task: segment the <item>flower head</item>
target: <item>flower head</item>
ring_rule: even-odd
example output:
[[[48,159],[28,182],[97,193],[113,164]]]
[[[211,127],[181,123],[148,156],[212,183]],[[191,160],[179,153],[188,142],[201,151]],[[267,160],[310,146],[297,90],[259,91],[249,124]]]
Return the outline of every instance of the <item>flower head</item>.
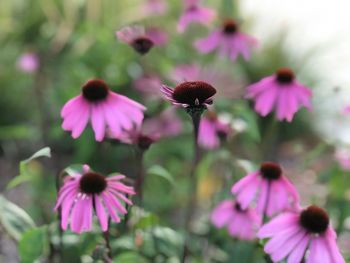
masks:
[[[246,97],[255,100],[255,111],[259,113],[261,116],[265,116],[271,112],[275,108],[277,115],[277,119],[281,121],[285,119],[289,122],[291,122],[295,113],[303,106],[310,110],[312,106],[310,100],[312,94],[311,90],[298,82],[295,78],[294,72],[288,68],[280,68],[273,76],[269,76],[250,86],[247,89]]]
[[[159,89],[159,88],[162,84],[162,82],[159,76],[152,74],[148,74],[150,75],[144,75],[140,77],[133,82],[133,87],[137,90],[141,92],[149,99],[159,99],[161,93]]]
[[[88,165],[84,165],[82,174],[78,173],[66,178],[63,185],[59,191],[55,209],[61,208],[61,226],[63,230],[67,229],[69,224],[72,231],[78,233],[89,231],[91,230],[93,213],[97,215],[100,224],[103,231],[107,231],[109,218],[118,223],[121,222],[120,215],[124,215],[128,212],[119,200],[132,206],[132,202],[125,195],[135,195],[134,189],[119,182],[126,176],[120,175],[106,177],[98,173],[91,171]]]
[[[215,112],[209,111],[201,120],[199,127],[198,142],[201,147],[208,149],[214,149],[220,146],[220,140],[226,139],[228,135],[232,132],[230,125],[220,120]]]
[[[203,7],[199,4],[199,0],[184,0],[184,4],[185,8],[183,13],[180,18],[177,26],[177,30],[181,33],[185,31],[188,25],[192,23],[199,23],[205,25],[209,25],[215,17],[216,15],[215,11],[211,9],[204,7]]]
[[[233,200],[225,200],[220,203],[213,211],[211,215],[211,221],[217,228],[221,228],[227,226],[229,232],[231,236],[236,237],[243,240],[251,240],[255,238],[256,230],[260,227],[261,223],[261,218],[254,209],[248,208],[243,210],[240,205],[240,204]]]
[[[116,136],[121,134],[125,130],[129,130],[135,125],[140,125],[143,119],[145,107],[138,103],[122,95],[112,92],[104,81],[99,79],[93,79],[88,81],[83,85],[81,94],[68,101],[61,110],[61,115],[64,120],[62,126],[64,130],[72,132],[72,137],[75,138],[79,137],[85,128],[90,119],[95,135],[95,139],[98,141],[102,141],[105,135],[106,127],[110,129]]]
[[[224,21],[222,28],[216,30],[211,33],[205,38],[198,40],[194,44],[198,51],[202,53],[208,53],[218,48],[221,56],[225,57],[228,56],[231,60],[235,61],[240,53],[246,61],[250,58],[250,52],[251,48],[257,45],[257,40],[254,38],[244,33],[239,30],[239,26],[236,21],[232,19],[227,19],[229,20]]]
[[[186,81],[181,83],[172,89],[164,85],[162,86],[161,90],[165,97],[175,105],[180,105],[187,108],[189,107],[200,108],[204,107],[205,109],[207,105],[213,104],[212,97],[216,94],[216,89],[208,83],[201,81]]]
[[[144,27],[135,25],[136,26],[127,26],[116,32],[116,37],[120,40],[128,44],[133,47],[135,51],[142,55],[148,53],[151,48],[155,45],[163,45],[167,42],[167,37],[164,32],[157,28],[153,28],[145,29]]]
[[[257,234],[260,239],[267,238],[271,238],[266,244],[264,248],[265,252],[269,254],[274,262],[279,262],[286,258],[288,263],[297,263],[301,262],[308,249],[306,262],[311,263],[317,263],[321,262],[328,263],[345,263],[344,259],[340,253],[336,243],[336,235],[330,223],[328,215],[322,208],[313,205],[298,211],[284,213],[273,219],[262,227]]]
[[[271,216],[277,213],[290,209],[295,209],[299,201],[299,197],[295,188],[283,174],[282,169],[279,165],[271,162],[266,162],[261,165],[259,170],[246,175],[245,177],[234,184],[231,190],[243,209],[246,209],[256,198],[256,206],[257,210],[260,214],[264,214]]]
[[[165,0],[146,0],[144,8],[146,14],[149,15],[160,15],[164,14],[167,10],[167,4]]]
[[[350,150],[345,148],[343,149],[337,149],[335,153],[335,158],[338,163],[343,170],[346,171],[350,171]]]
[[[28,52],[23,54],[18,58],[17,65],[18,69],[22,70],[24,72],[32,73],[38,70],[40,63],[38,55],[36,53]]]

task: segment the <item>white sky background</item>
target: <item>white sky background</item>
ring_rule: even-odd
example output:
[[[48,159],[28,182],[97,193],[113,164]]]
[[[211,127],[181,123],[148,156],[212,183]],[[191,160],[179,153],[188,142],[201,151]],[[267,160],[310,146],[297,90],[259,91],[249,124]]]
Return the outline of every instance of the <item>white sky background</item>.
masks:
[[[275,33],[284,29],[288,30],[287,45],[293,53],[303,53],[316,48],[321,48],[306,66],[308,70],[316,74],[320,80],[316,87],[312,87],[314,91],[314,111],[310,117],[315,120],[315,127],[330,141],[347,142],[350,146],[350,116],[344,117],[340,113],[345,104],[350,104],[350,0],[241,0],[240,5],[243,13],[243,17],[254,18],[255,24],[253,25],[252,32],[263,44],[272,35],[266,35],[266,31]],[[340,91],[334,94],[334,87],[339,87]]]

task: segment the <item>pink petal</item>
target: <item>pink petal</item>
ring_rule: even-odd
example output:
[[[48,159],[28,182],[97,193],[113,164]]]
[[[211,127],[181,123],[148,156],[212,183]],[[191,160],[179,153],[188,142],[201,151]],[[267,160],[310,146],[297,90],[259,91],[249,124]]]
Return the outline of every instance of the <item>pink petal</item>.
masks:
[[[214,31],[205,38],[197,40],[194,45],[197,50],[201,53],[208,53],[214,50],[218,46],[221,39],[221,32],[219,31]]]
[[[305,230],[302,230],[286,241],[283,245],[283,249],[279,249],[272,254],[271,257],[274,262],[280,261],[281,260],[285,258],[290,252],[294,250],[294,249],[304,238],[304,237],[308,235]]]
[[[103,108],[100,103],[99,103],[92,106],[91,120],[93,131],[94,129],[95,137],[96,141],[102,141],[104,137],[105,133],[105,126],[106,126]]]
[[[309,235],[305,235],[303,238],[295,247],[291,252],[288,258],[287,263],[300,263],[305,253],[305,251],[309,243],[310,238]]]
[[[95,195],[94,199],[95,201],[95,205],[96,213],[100,223],[102,231],[104,232],[108,230],[108,215],[107,215],[104,207],[102,203],[102,201],[99,196]]]
[[[297,233],[298,233],[302,230],[300,226],[296,225],[292,225],[280,232],[274,236],[268,241],[264,247],[264,251],[267,253],[272,254],[278,251],[279,250],[284,249],[284,246],[289,239],[293,239]]]
[[[266,224],[261,227],[261,228],[258,232],[257,236],[261,239],[274,236],[285,229],[290,226],[297,225],[299,220],[299,215],[295,213],[291,213],[287,212],[280,215],[276,217]]]
[[[234,208],[234,204],[232,200],[226,200],[222,202],[213,210],[213,211],[211,215],[211,220],[214,225],[218,228],[220,228],[227,224],[232,217],[233,215]]]
[[[306,262],[309,263],[321,263],[319,262],[326,263],[336,263],[331,261],[330,253],[329,252],[327,248],[327,244],[325,242],[324,238],[320,236],[312,238],[310,248],[310,252]]]

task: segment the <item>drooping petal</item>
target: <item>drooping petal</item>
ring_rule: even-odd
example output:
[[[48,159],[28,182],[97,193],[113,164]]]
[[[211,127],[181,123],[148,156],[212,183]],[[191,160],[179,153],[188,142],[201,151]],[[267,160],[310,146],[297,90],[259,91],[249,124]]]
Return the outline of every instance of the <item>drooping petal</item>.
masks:
[[[302,259],[305,254],[305,252],[309,243],[310,238],[309,235],[305,235],[301,241],[297,244],[288,257],[287,263],[300,263]]]
[[[102,231],[104,231],[104,232],[108,230],[108,216],[105,210],[105,207],[103,206],[101,198],[97,195],[96,194],[94,198],[96,213],[101,226]]]
[[[218,228],[220,228],[222,227],[228,223],[231,218],[232,220],[234,205],[233,201],[229,200],[224,200],[226,201],[221,202],[213,211],[211,215],[211,220],[214,225]]]
[[[105,121],[105,115],[103,110],[103,106],[99,103],[92,106],[91,119],[92,127],[94,131],[96,141],[102,141],[104,137],[105,133],[106,124]]]
[[[291,213],[287,212],[280,215],[276,217],[266,224],[262,226],[258,232],[257,236],[262,239],[263,238],[271,237],[282,231],[288,227],[292,225],[298,225],[299,215],[295,213]]]
[[[221,40],[222,40],[220,31],[215,31],[211,33],[205,38],[197,40],[194,45],[197,50],[201,53],[208,53],[214,50],[218,45]]]

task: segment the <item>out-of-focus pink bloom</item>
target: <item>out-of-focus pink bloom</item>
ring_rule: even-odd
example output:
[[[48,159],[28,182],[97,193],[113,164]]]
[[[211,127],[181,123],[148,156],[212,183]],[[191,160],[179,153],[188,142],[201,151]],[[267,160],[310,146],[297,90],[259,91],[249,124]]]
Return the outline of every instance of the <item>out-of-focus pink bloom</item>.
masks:
[[[154,45],[164,45],[167,41],[167,37],[166,33],[157,28],[153,27],[153,28],[146,29],[142,26],[134,25],[136,26],[127,26],[116,32],[116,36],[119,40],[124,42],[128,44],[133,47],[135,51],[142,55],[146,54]]]
[[[346,106],[343,110],[343,114],[346,115],[350,115],[350,105]]]
[[[69,224],[72,231],[78,233],[86,232],[91,230],[93,213],[95,212],[99,220],[102,230],[103,231],[107,231],[109,218],[118,223],[121,221],[119,214],[124,215],[128,212],[127,211],[120,201],[121,200],[129,205],[133,204],[125,195],[135,195],[134,189],[121,183],[120,180],[126,177],[123,175],[117,175],[109,177],[106,177],[98,173],[91,171],[88,165],[84,165],[83,170],[83,174],[78,173],[67,178],[59,191],[55,209],[61,208],[61,226],[63,230],[67,229]]]
[[[224,22],[223,28],[216,30],[211,33],[205,38],[198,40],[194,44],[198,51],[202,53],[208,53],[218,48],[221,56],[225,57],[228,56],[231,60],[235,61],[240,53],[246,61],[250,58],[250,54],[252,47],[257,46],[257,40],[254,38],[240,31],[236,21],[229,19]]]
[[[137,127],[135,126],[133,130],[126,131],[120,136],[115,138],[122,142],[128,144],[132,144],[138,146],[142,150],[146,150],[155,142],[161,139],[178,135],[182,129],[182,124],[180,119],[176,115],[173,109],[169,108],[153,118],[145,119],[141,127]],[[112,133],[110,133],[110,137],[114,137]]]
[[[185,31],[188,25],[192,23],[199,23],[204,25],[208,25],[212,22],[216,15],[215,11],[209,8],[203,7],[200,5],[199,0],[183,0],[185,8],[183,13],[180,18],[177,26],[177,30],[181,33]]]
[[[245,177],[234,184],[231,190],[243,209],[245,209],[256,199],[256,207],[258,212],[265,215],[272,216],[283,211],[295,209],[299,202],[299,196],[295,188],[283,174],[281,168],[278,164],[267,162],[261,165],[259,170],[246,175]]]
[[[133,86],[133,87],[148,97],[146,98],[155,99],[159,99],[162,93],[161,93],[159,88],[162,84],[162,82],[160,78],[156,75],[144,75],[134,81]]]
[[[286,263],[300,263],[306,254],[306,263],[346,263],[340,252],[336,243],[336,234],[329,221],[328,214],[322,209],[316,206],[310,206],[303,210],[284,213],[271,220],[260,229],[257,235],[260,239],[271,238],[264,246],[265,252],[269,254],[273,262],[279,262],[286,258]],[[305,253],[308,249],[309,253]]]
[[[223,98],[230,99],[234,99],[241,98],[243,93],[242,86],[237,80],[232,78],[231,74],[215,67],[211,66],[202,67],[196,64],[183,64],[175,67],[170,76],[176,83],[180,83],[184,81],[191,81],[200,80],[208,83],[216,87],[218,93],[217,96]]]
[[[143,127],[143,131],[147,134],[153,134],[159,137],[164,138],[171,137],[179,135],[182,131],[182,127],[183,128],[181,119],[177,116],[174,110],[174,108],[169,108],[158,114],[160,115],[145,120],[142,127]]]
[[[144,9],[147,15],[160,15],[164,14],[167,10],[168,7],[166,1],[162,0],[146,0],[145,3]]]
[[[17,64],[17,68],[23,71],[24,72],[32,73],[38,70],[40,63],[39,58],[37,54],[32,52],[28,52],[23,54],[18,58]]]
[[[221,228],[227,226],[229,232],[231,236],[238,238],[242,240],[250,240],[254,239],[256,234],[256,230],[260,227],[261,223],[261,217],[256,213],[254,209],[248,208],[244,210],[241,207],[236,201],[232,200],[225,200],[218,205],[213,211],[211,215],[211,221],[217,228]]]
[[[174,105],[182,106],[186,108],[190,107],[191,108],[205,108],[209,105],[214,101],[212,99],[216,92],[216,89],[208,83],[201,81],[187,81],[178,85],[173,89],[172,89],[165,85],[162,85],[161,90],[167,100],[168,100]]]
[[[81,94],[68,101],[61,110],[61,116],[63,120],[62,128],[66,131],[71,131],[73,139],[79,137],[85,128],[90,119],[95,135],[95,139],[98,141],[102,141],[105,135],[106,127],[112,131],[115,136],[122,135],[123,131],[132,129],[134,125],[138,126],[141,125],[144,116],[143,111],[147,110],[144,106],[124,96],[111,91],[103,80],[94,79],[88,81],[83,85]]]
[[[346,171],[350,171],[350,150],[346,149],[337,149],[335,153],[335,158],[338,163],[342,169]]]
[[[216,113],[212,111],[208,111],[207,114],[202,117],[200,122],[198,138],[198,142],[201,147],[208,149],[214,149],[219,147],[221,139],[226,139],[228,135],[232,132],[230,125],[221,121],[218,117]]]
[[[266,77],[256,83],[251,85],[247,88],[246,97],[255,100],[255,111],[259,113],[261,116],[265,116],[275,109],[277,113],[277,119],[281,121],[285,119],[289,122],[291,122],[295,113],[303,106],[310,110],[311,110],[311,98],[312,94],[311,90],[298,82],[295,78],[294,72],[288,68],[281,68],[274,75]]]

